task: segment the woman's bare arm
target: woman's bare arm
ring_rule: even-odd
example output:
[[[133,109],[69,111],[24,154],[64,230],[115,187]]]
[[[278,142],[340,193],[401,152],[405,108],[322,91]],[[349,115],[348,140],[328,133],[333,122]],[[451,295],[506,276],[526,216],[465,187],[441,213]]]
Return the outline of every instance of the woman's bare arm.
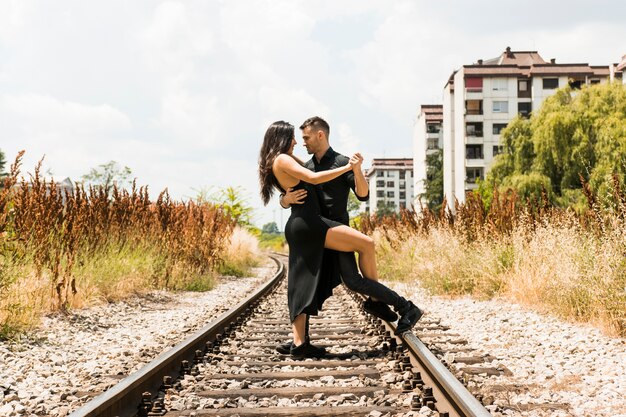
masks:
[[[313,172],[299,164],[293,157],[285,154],[281,154],[276,159],[274,163],[274,169],[277,169],[293,177],[311,184],[318,184],[330,181],[347,172],[352,170],[352,161],[344,166],[330,170],[318,172]]]

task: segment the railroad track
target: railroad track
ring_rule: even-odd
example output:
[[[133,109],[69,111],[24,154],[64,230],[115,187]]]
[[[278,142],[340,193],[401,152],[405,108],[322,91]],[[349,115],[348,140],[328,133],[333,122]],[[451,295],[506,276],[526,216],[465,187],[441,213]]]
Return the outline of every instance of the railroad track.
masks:
[[[70,417],[87,416],[364,416],[400,415],[427,407],[437,416],[489,416],[488,412],[413,333],[406,333],[402,339],[392,336],[395,326],[362,313],[359,296],[338,287],[318,317],[311,317],[311,338],[313,343],[327,348],[327,358],[299,360],[275,352],[275,346],[289,340],[291,331],[286,303],[285,256],[276,254],[277,273],[268,283],[220,317],[106,392],[72,413]],[[438,337],[448,329],[425,316],[414,330],[421,338]]]

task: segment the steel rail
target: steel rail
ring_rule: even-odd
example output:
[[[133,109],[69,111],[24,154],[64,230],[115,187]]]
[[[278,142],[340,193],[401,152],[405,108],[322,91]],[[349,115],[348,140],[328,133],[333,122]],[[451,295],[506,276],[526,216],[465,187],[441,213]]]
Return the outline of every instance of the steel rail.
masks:
[[[447,401],[453,409],[459,416],[466,417],[488,417],[492,415],[489,412],[467,389],[425,345],[411,330],[401,335],[404,344],[410,352],[421,368],[427,372],[426,376],[435,384],[438,391],[445,396]],[[392,335],[396,328],[396,324],[381,320],[391,331]]]
[[[70,417],[88,417],[95,416],[112,417],[117,416],[122,417],[133,416],[138,413],[144,391],[156,395],[163,382],[163,377],[168,376],[176,377],[180,374],[182,360],[192,361],[196,350],[205,350],[206,342],[215,340],[216,336],[232,323],[245,311],[248,306],[261,298],[277,284],[285,275],[285,265],[274,256],[269,257],[276,262],[278,269],[273,278],[247,298],[228,311],[224,313],[208,324],[171,349],[163,353],[146,365],[94,399],[70,414]]]
[[[404,343],[417,360],[428,373],[435,383],[446,397],[456,412],[465,417],[487,417],[492,415],[489,412],[467,389],[437,358],[412,331],[403,334]]]

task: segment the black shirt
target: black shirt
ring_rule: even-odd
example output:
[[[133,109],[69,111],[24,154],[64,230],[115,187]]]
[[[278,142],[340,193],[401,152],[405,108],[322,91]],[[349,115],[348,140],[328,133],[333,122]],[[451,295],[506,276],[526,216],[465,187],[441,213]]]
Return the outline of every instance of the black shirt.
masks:
[[[355,188],[355,180],[353,171],[349,171],[328,182],[317,185],[316,188],[317,195],[320,203],[322,215],[327,218],[344,224],[349,226],[349,215],[347,209],[347,205],[350,188],[354,191],[358,201],[367,201],[369,198],[369,192],[364,198],[356,195]],[[347,165],[349,161],[349,158],[336,152],[330,147],[318,163],[314,155],[310,160],[305,163],[305,167],[315,172],[327,170]]]

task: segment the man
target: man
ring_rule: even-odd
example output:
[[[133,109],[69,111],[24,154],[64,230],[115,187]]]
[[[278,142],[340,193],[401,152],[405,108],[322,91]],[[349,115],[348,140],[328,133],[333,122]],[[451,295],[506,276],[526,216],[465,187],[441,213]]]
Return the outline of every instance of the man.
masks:
[[[393,306],[402,306],[399,311],[407,313],[411,308],[411,314],[406,313],[404,319],[413,323],[399,323],[399,327],[412,326],[416,321],[415,316],[420,310],[372,278],[363,278],[359,273],[353,253],[340,252],[325,249],[322,270],[323,280],[318,288],[319,310],[324,300],[332,294],[332,289],[342,282],[350,289],[371,296],[362,304],[365,311],[387,321],[395,321],[398,317],[387,304],[376,299],[381,297]],[[316,186],[316,192],[321,206],[321,214],[325,217],[349,226],[349,215],[347,209],[348,196],[351,188],[360,201],[369,200],[369,187],[361,169],[355,169],[331,181]],[[327,122],[317,116],[306,120],[300,127],[307,152],[313,156],[304,166],[315,172],[323,171],[342,166],[348,162],[348,158],[334,151],[329,144],[330,127]],[[282,207],[286,208],[293,204],[301,204],[306,196],[306,190],[299,190],[293,193],[288,190],[287,194],[281,195],[279,200]],[[278,346],[276,350],[280,353],[286,354],[291,352],[292,342]],[[305,335],[308,342],[308,317],[307,317]],[[317,348],[320,355],[324,355],[323,348]]]

